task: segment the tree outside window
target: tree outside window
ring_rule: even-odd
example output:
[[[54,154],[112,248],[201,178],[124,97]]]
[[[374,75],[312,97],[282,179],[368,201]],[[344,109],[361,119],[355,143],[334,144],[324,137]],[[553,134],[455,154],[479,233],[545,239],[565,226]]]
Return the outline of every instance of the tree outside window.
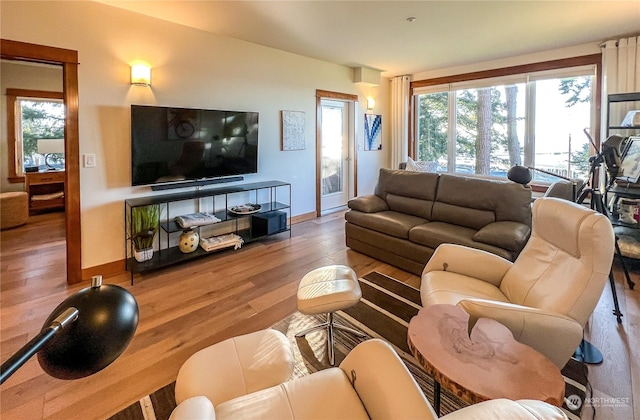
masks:
[[[476,88],[458,88],[446,86],[442,90],[416,95],[416,108],[417,159],[438,162],[438,170],[464,174],[476,174],[506,177],[509,168],[515,165],[525,165],[538,167],[543,170],[574,178],[586,178],[588,172],[589,142],[582,129],[591,127],[592,75],[556,78],[533,79],[528,82],[501,84]],[[534,171],[534,180],[545,182],[558,181],[557,177]],[[524,148],[527,141],[532,145],[528,148]],[[526,131],[527,121],[532,128]],[[455,151],[449,157],[449,149]],[[528,109],[527,104],[532,104],[532,109]]]
[[[45,169],[44,156],[37,153],[37,139],[64,139],[66,111],[64,105],[62,92],[6,88],[7,112],[7,134],[8,152],[6,157],[7,161],[9,182],[24,182],[25,167],[38,167],[38,169]],[[64,169],[64,153],[50,155],[48,161],[60,169]]]
[[[22,166],[23,172],[26,167],[40,166],[44,165],[44,156],[38,153],[38,140],[57,139],[64,138],[64,125],[65,121],[64,106],[62,101],[26,99],[21,99],[18,101],[21,113],[22,141]],[[64,153],[55,153],[48,157],[48,163],[54,167],[60,169],[64,168]]]

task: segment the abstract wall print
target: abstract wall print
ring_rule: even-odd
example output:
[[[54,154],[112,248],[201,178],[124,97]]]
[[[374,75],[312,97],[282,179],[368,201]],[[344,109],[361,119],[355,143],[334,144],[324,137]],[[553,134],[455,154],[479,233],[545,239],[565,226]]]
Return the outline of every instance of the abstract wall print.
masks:
[[[364,150],[382,150],[381,125],[381,115],[371,114],[365,114],[365,122],[364,120],[365,128],[364,127],[365,135],[365,141]]]
[[[282,151],[299,150],[305,150],[305,113],[301,111],[286,111],[282,110]]]

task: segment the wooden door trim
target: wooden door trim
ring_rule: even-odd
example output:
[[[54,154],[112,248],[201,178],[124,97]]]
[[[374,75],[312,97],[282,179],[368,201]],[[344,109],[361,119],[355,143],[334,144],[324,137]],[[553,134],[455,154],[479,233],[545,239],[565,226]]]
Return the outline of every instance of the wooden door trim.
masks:
[[[67,271],[67,284],[82,282],[80,186],[79,175],[79,137],[78,114],[79,103],[78,96],[78,55],[77,51],[10,40],[0,39],[0,57],[6,59],[62,65],[63,71],[63,93],[66,112],[65,117],[65,197],[66,229]]]
[[[323,99],[337,99],[354,103],[354,104],[358,102],[358,95],[322,90],[316,90],[316,217],[320,217],[322,209],[321,200],[321,157],[322,159],[321,152],[321,138],[322,108],[321,103]],[[353,176],[354,196],[357,196],[357,142],[354,138],[355,147],[353,159],[354,171]],[[354,114],[354,123],[357,123],[357,116]]]

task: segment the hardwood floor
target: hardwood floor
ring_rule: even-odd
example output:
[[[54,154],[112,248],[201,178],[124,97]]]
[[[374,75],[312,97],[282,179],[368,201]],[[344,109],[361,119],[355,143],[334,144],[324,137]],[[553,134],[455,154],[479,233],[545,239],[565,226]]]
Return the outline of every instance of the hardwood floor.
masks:
[[[137,299],[140,311],[140,322],[135,337],[123,355],[107,368],[93,376],[73,381],[56,380],[43,373],[34,357],[0,387],[0,416],[3,420],[20,419],[104,419],[152,391],[174,380],[183,361],[197,350],[230,337],[267,327],[296,310],[295,295],[300,278],[311,269],[328,264],[347,264],[360,275],[376,270],[419,288],[419,277],[350,250],[344,246],[344,218],[341,212],[293,225],[291,240],[286,234],[247,245],[240,250],[227,252],[135,278],[135,285],[131,286],[129,273],[103,279],[105,283],[117,284],[130,290]],[[0,233],[0,290],[1,294],[0,327],[0,357],[4,361],[38,332],[50,311],[66,297],[88,284],[67,286],[65,276],[64,220],[57,213],[31,217],[29,225]],[[640,395],[639,380],[640,341],[638,331],[640,316],[638,291],[631,291],[622,284],[622,275],[617,271],[618,292],[624,314],[623,323],[619,326],[611,312],[611,298],[608,286],[587,329],[586,337],[605,353],[605,363],[590,367],[590,378],[594,391],[597,418],[640,418],[638,408],[633,408],[633,394]],[[590,419],[591,410],[588,406],[582,413]],[[640,284],[640,277],[635,270],[632,277]]]

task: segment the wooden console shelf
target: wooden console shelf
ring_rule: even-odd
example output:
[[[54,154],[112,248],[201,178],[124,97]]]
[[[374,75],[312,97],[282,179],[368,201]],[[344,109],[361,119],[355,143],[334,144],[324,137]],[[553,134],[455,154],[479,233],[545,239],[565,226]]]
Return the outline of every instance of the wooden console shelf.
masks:
[[[65,175],[65,171],[44,171],[42,172],[31,172],[25,173],[26,183],[26,190],[29,200],[29,214],[33,214],[39,211],[45,210],[64,209]]]
[[[258,182],[212,188],[197,188],[191,191],[157,195],[151,195],[125,200],[125,234],[126,266],[131,275],[132,285],[134,274],[155,270],[221,252],[232,252],[233,248],[208,252],[200,247],[192,253],[182,253],[176,243],[180,233],[184,231],[175,221],[175,217],[200,211],[214,214],[221,221],[214,224],[195,227],[201,237],[208,237],[207,229],[214,229],[219,234],[234,233],[242,238],[245,244],[273,235],[290,231],[291,184],[279,181]],[[134,252],[130,222],[134,208],[150,205],[161,205],[158,222],[160,229],[154,241],[154,255],[149,261],[139,262],[133,257]],[[251,202],[262,206],[258,212],[250,214],[238,214],[230,212],[229,208]],[[273,216],[284,222],[276,225],[270,220]],[[184,210],[193,207],[194,211]]]

